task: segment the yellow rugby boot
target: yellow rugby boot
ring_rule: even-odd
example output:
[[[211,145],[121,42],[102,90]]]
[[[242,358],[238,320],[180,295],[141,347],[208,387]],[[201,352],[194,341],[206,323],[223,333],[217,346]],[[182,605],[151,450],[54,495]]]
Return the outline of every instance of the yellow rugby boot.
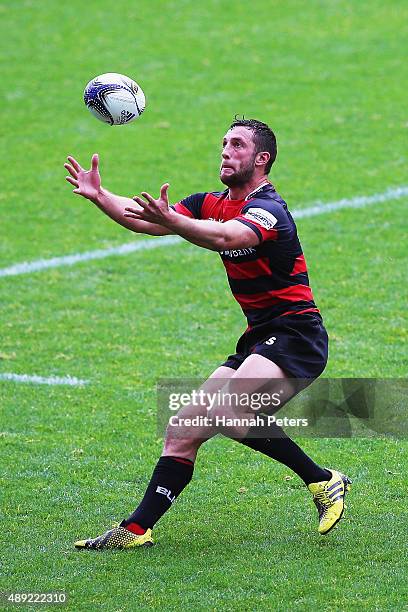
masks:
[[[330,480],[316,483],[312,483],[307,487],[313,496],[313,500],[317,508],[319,515],[319,526],[318,530],[321,535],[327,534],[339,522],[343,515],[344,511],[344,501],[346,493],[350,490],[351,480],[346,476],[337,471],[329,469],[333,477]]]
[[[117,524],[115,524],[112,528],[102,535],[92,539],[82,540],[76,541],[74,545],[77,549],[99,550],[114,549],[128,549],[138,547],[148,547],[153,546],[152,533],[152,529],[147,529],[143,535],[137,535],[124,528]]]

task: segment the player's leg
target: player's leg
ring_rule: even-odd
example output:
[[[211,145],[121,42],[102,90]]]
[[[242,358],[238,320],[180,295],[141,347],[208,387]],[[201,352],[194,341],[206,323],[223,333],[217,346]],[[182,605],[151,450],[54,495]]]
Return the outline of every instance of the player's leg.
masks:
[[[199,448],[204,442],[219,432],[211,425],[205,425],[193,427],[183,425],[183,419],[197,417],[195,416],[207,417],[210,413],[207,408],[207,404],[202,403],[199,405],[191,405],[184,408],[178,412],[174,421],[175,424],[167,427],[162,456],[175,456],[189,460],[194,463]],[[220,365],[200,387],[206,395],[215,395],[224,388],[227,381],[236,374],[236,370],[232,368]]]
[[[171,506],[191,480],[193,474],[194,464],[197,452],[202,443],[217,433],[212,427],[186,427],[182,425],[168,426],[165,439],[163,453],[154,470],[149,484],[142,500],[134,512],[122,522],[122,526],[137,532],[144,529],[151,528]],[[235,374],[235,370],[221,365],[200,388],[206,393],[214,394],[224,386],[226,380]],[[183,419],[206,416],[207,411],[205,405],[189,405],[178,412],[176,419],[183,423]]]
[[[260,427],[250,428],[244,435],[230,436],[239,442],[285,465],[295,472],[306,484],[313,496],[314,501],[319,513],[319,533],[326,534],[336,525],[343,515],[345,494],[350,488],[351,482],[348,477],[335,470],[329,470],[317,464],[289,437],[285,433],[281,427],[274,424],[270,427],[267,438],[258,436]],[[247,389],[250,394],[256,387],[256,379],[271,380],[273,392],[273,378],[278,383],[276,388],[284,387],[287,393],[285,402],[296,393],[295,387],[290,387],[287,374],[276,364],[262,355],[254,354],[246,358],[229,382],[229,386],[233,387],[236,379],[240,379],[240,389],[245,388],[245,383],[248,379]]]
[[[169,510],[173,503],[189,483],[193,474],[194,462],[198,449],[204,441],[216,433],[209,428],[196,429],[177,427],[167,429],[163,454],[157,463],[143,498],[135,511],[118,525],[97,538],[77,541],[74,546],[81,549],[127,548],[152,545],[151,531],[156,522]],[[226,380],[235,374],[235,370],[221,365],[201,387],[207,393],[215,393],[224,386]],[[205,416],[207,411],[205,406],[187,406],[177,414],[184,417]]]
[[[268,456],[287,466],[297,474],[306,484],[323,481],[330,479],[330,472],[316,463],[276,424],[272,424],[267,428],[268,438],[259,437],[262,430],[260,426],[252,428],[232,437],[243,444]],[[263,381],[268,382],[268,395],[285,390],[280,406],[282,406],[298,392],[296,382],[274,362],[259,354],[253,354],[247,357],[231,378],[229,387],[236,388],[236,382],[240,381],[240,390],[252,394],[257,391],[257,385],[262,385]]]

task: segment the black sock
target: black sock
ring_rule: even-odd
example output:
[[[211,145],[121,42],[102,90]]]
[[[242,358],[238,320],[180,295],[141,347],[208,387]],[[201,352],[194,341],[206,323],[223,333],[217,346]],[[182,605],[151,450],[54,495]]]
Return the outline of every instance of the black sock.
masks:
[[[250,430],[247,438],[237,441],[285,465],[295,472],[307,485],[312,483],[330,480],[331,473],[317,464],[292,440],[284,433],[283,429],[275,424],[272,427],[268,426],[268,434],[272,437],[264,438],[257,438],[251,437],[255,432]]]
[[[166,456],[162,456],[159,460],[153,472],[151,479],[144,496],[141,502],[135,511],[126,519],[122,521],[121,526],[126,527],[132,523],[136,524],[144,529],[151,528],[171,506],[173,502],[180,494],[190,481],[193,475],[194,463],[188,459]]]

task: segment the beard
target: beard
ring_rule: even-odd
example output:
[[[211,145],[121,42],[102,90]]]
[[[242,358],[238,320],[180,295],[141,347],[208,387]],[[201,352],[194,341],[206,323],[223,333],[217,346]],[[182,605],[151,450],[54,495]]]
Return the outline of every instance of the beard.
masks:
[[[220,171],[220,181],[228,187],[235,187],[245,185],[252,178],[254,171],[254,164],[255,156],[247,165],[243,167],[238,171],[228,175],[222,179]]]

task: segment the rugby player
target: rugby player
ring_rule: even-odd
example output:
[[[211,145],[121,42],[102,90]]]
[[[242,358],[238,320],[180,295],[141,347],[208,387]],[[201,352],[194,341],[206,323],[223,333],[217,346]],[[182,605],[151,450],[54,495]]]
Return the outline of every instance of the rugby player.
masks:
[[[132,231],[157,236],[175,234],[198,246],[218,252],[225,266],[231,290],[247,319],[248,327],[237,343],[236,352],[214,371],[203,387],[207,392],[241,390],[251,393],[258,391],[268,381],[287,382],[287,398],[296,392],[293,380],[313,381],[324,371],[328,354],[328,337],[310,288],[306,264],[293,219],[285,203],[267,177],[277,154],[276,137],[266,123],[251,119],[235,119],[222,140],[220,178],[226,189],[222,192],[206,192],[194,194],[171,206],[168,200],[168,183],[163,184],[157,199],[145,191],[132,199],[112,194],[101,186],[98,154],[93,155],[90,170],[86,172],[71,155],[65,166],[70,175],[65,178],[74,186],[73,192],[90,200],[112,219]],[[245,426],[228,428],[203,425],[195,429],[182,425],[186,418],[208,414],[206,406],[190,405],[178,412],[176,423],[167,428],[163,452],[155,468],[143,498],[134,513],[99,537],[76,541],[77,549],[129,548],[153,545],[152,529],[192,479],[197,452],[204,442],[219,432],[287,466],[301,478],[311,493],[319,515],[319,534],[327,534],[343,516],[345,495],[352,481],[337,470],[320,467],[279,427],[265,437]],[[225,407],[216,407],[212,414],[221,414]]]

